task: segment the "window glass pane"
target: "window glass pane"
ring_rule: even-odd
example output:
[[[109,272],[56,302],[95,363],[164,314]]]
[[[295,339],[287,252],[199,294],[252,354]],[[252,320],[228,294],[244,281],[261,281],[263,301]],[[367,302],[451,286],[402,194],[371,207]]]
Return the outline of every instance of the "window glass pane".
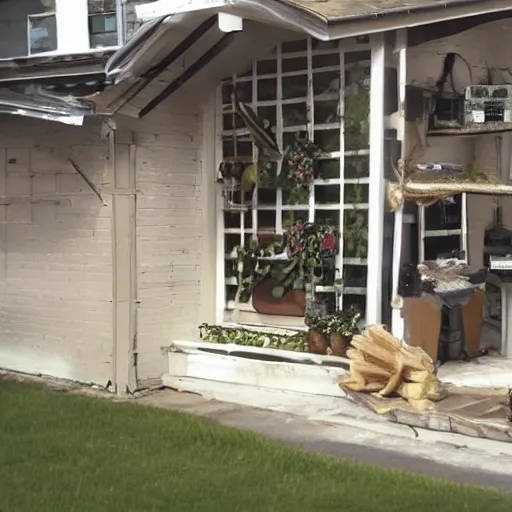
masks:
[[[51,51],[55,51],[57,48],[57,38],[56,19],[55,15],[50,15],[46,16],[41,16],[29,17],[30,37],[30,53],[34,54]]]
[[[363,287],[363,288],[367,286],[367,267],[364,265],[345,265],[343,273],[343,282],[344,286],[349,287]]]
[[[302,97],[306,97],[308,88],[308,80],[307,75],[297,75],[299,76],[282,77],[283,99],[288,99]]]
[[[340,150],[340,133],[338,129],[334,130],[315,130],[314,135],[315,139],[315,143],[319,146],[322,151],[327,152],[334,152]]]
[[[89,17],[89,21],[90,29],[91,33],[101,33],[105,32],[105,16],[99,15],[95,15],[97,16],[91,16]]]
[[[275,60],[265,60],[261,61],[258,61],[256,65],[257,73],[260,75],[269,74],[273,74],[277,73],[277,61]]]
[[[329,72],[315,73],[313,76],[313,88],[315,96],[325,94],[334,94],[339,95],[340,72]]]
[[[323,224],[328,225],[335,228],[339,228],[339,224],[340,216],[339,211],[335,210],[315,210],[315,222]]]
[[[339,107],[339,103],[336,99],[332,101],[316,101],[314,105],[314,120],[315,124],[322,124],[339,123],[340,119]]]
[[[344,175],[346,179],[356,179],[370,176],[369,175],[369,155],[364,155],[362,156],[345,156],[345,162]]]
[[[284,127],[306,125],[308,121],[308,112],[306,103],[294,103],[292,104],[286,104],[282,106],[283,123]]]
[[[90,14],[94,13],[109,12],[116,12],[116,0],[88,0],[88,10]]]
[[[346,184],[344,188],[344,202],[347,203],[353,204],[368,203],[369,195],[369,186],[366,184],[360,184]]]
[[[344,243],[343,247],[344,251],[343,258],[367,258],[368,240],[368,210],[349,209],[344,212],[344,220],[343,233]]]
[[[330,159],[328,160],[322,160],[318,161],[316,166],[315,173],[315,179],[336,179],[340,178],[340,161],[337,159]]]
[[[276,223],[276,211],[268,210],[260,210],[257,212],[258,224],[258,231],[269,231],[274,232]]]
[[[317,205],[328,204],[340,204],[340,185],[316,185],[315,188],[315,202]]]
[[[306,210],[301,210],[299,211],[296,210],[292,211],[282,211],[282,224],[283,230],[287,230],[291,228],[297,221],[307,222],[310,213]]]
[[[258,80],[257,90],[258,92],[258,101],[269,101],[276,100],[277,92],[277,79],[265,79],[263,80]]]
[[[313,56],[312,61],[312,67],[317,68],[333,66],[339,66],[340,61],[340,57],[338,53],[334,53],[330,54]]]
[[[117,23],[116,16],[114,15],[110,15],[105,18],[105,31],[108,32],[115,32],[117,29]]]
[[[307,57],[301,57],[298,58],[283,59],[282,64],[282,72],[285,73],[289,72],[302,71],[302,70],[307,71]]]
[[[338,40],[324,41],[322,41],[317,39],[313,39],[312,42],[312,49],[315,50],[333,50],[338,48]]]
[[[282,44],[282,53],[291,53],[295,52],[306,51],[307,47],[307,40],[305,39],[301,39],[301,40],[286,42]]]

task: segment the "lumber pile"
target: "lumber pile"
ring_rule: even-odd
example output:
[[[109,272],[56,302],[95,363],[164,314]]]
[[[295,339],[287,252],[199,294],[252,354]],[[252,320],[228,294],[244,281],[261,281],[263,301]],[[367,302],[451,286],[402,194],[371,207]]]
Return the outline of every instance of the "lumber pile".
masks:
[[[344,390],[374,393],[382,397],[393,396],[397,395],[408,401],[415,409],[425,410],[432,407],[432,401],[439,401],[445,397],[446,393],[437,377],[433,360],[420,348],[403,345],[380,325],[369,326],[365,336],[355,335],[352,340],[352,347],[347,352],[347,356],[350,360],[350,376],[340,381],[340,385]]]

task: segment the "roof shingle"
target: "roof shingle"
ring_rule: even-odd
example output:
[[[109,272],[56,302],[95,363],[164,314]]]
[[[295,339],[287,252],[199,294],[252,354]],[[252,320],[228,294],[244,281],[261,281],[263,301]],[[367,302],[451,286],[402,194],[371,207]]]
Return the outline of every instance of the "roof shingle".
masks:
[[[412,10],[438,8],[446,7],[451,5],[465,3],[472,3],[484,0],[281,0],[281,2],[305,11],[315,16],[330,22],[334,22],[350,18],[365,18],[369,17],[395,13],[403,13]]]

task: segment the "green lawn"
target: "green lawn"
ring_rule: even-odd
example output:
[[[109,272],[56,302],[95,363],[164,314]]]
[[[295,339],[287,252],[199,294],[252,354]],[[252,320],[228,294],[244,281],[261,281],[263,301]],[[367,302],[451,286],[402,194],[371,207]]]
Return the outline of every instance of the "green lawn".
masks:
[[[368,468],[343,461],[305,454],[246,433],[221,427],[194,417],[130,404],[119,404],[52,391],[33,385],[0,381],[0,512],[153,512],[221,511],[226,512],[307,511],[408,512],[510,511],[512,498],[498,493],[443,483],[416,476]]]

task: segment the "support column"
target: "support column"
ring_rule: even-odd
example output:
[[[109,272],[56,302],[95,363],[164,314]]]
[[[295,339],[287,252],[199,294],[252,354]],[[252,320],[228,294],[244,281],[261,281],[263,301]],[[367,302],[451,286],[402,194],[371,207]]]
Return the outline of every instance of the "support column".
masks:
[[[392,334],[399,339],[404,339],[403,299],[398,295],[399,272],[401,264],[403,236],[403,206],[395,213],[394,226],[393,263],[392,267],[393,277],[392,300]],[[401,159],[403,163],[406,159],[405,119],[406,85],[407,79],[407,29],[401,29],[396,32],[395,53],[398,59],[399,115],[397,131],[398,138],[401,142]]]
[[[371,66],[370,111],[370,138],[369,191],[368,236],[368,262],[366,320],[368,324],[380,323],[382,310],[382,279],[384,214],[385,202],[384,153],[384,99],[385,77],[385,45],[383,33],[372,35]]]
[[[116,131],[111,131],[109,135],[111,166],[113,171],[112,196],[112,214],[113,296],[113,383],[117,394],[135,391],[137,385],[135,352],[136,348],[136,296],[137,292],[136,281],[136,233],[135,152],[136,148],[134,144],[116,143]]]

